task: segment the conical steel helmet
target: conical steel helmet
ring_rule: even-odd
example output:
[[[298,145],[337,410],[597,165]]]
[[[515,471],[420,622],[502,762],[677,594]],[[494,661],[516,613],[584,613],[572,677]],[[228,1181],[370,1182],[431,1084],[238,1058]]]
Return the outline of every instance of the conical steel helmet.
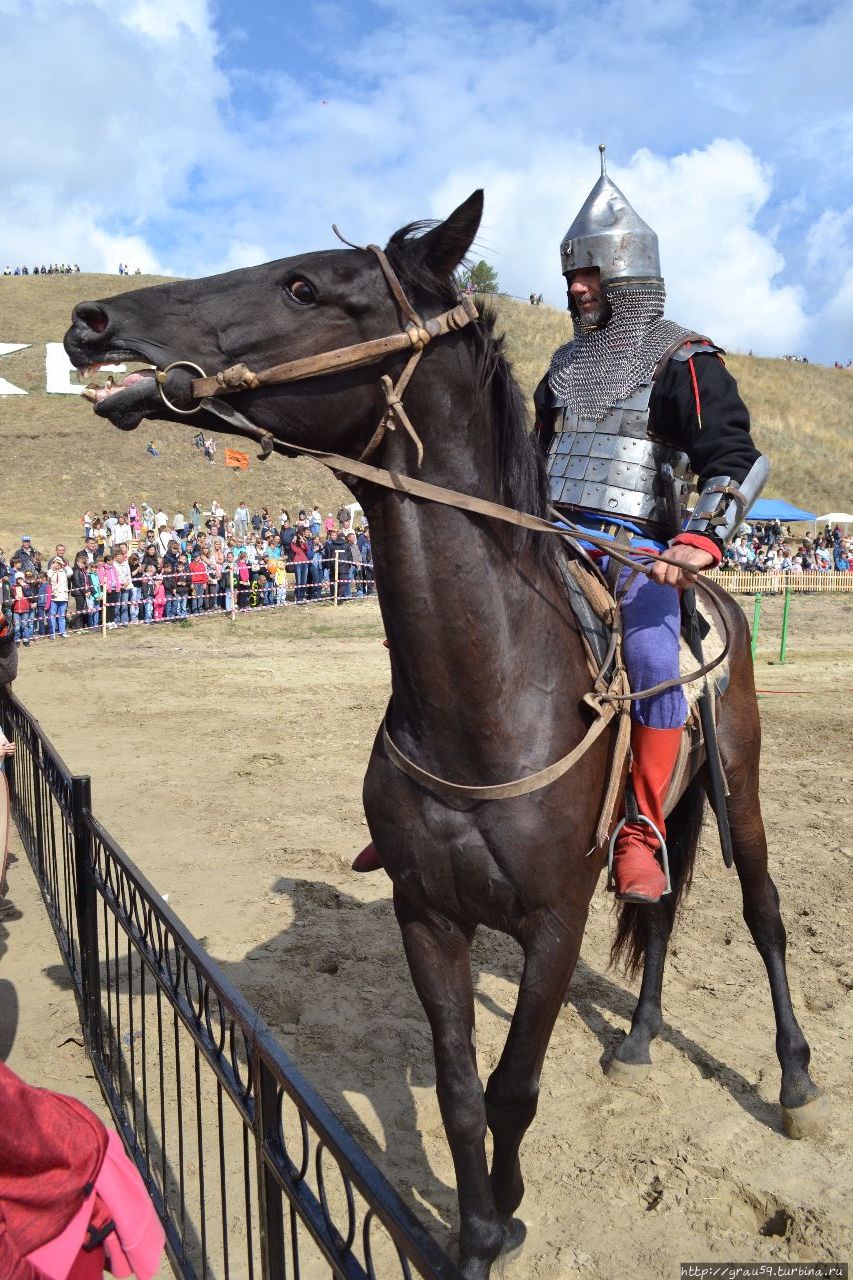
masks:
[[[606,174],[604,144],[599,147],[601,155],[601,175],[575,218],[561,244],[561,258],[563,275],[584,268],[599,267],[603,283],[639,279],[660,279],[661,275],[657,235],[637,214],[620,190]]]

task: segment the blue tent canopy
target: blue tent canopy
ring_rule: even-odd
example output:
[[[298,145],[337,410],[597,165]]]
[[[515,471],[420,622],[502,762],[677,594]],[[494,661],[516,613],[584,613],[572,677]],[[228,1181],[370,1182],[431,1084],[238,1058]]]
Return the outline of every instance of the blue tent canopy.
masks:
[[[781,499],[762,499],[756,501],[748,513],[748,518],[756,520],[777,520],[785,522],[807,521],[812,523],[815,519],[815,514],[797,508],[791,504]]]

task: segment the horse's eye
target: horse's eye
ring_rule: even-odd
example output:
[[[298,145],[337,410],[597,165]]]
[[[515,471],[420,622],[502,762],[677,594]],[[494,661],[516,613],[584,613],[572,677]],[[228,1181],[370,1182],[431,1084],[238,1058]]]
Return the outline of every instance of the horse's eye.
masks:
[[[306,305],[313,304],[316,300],[316,295],[313,286],[303,279],[295,279],[286,286],[286,290],[290,297],[299,304]]]

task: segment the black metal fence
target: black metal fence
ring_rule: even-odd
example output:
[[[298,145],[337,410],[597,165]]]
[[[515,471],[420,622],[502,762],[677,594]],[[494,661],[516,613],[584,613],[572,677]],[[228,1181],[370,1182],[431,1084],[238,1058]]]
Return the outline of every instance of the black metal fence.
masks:
[[[73,776],[21,702],[9,693],[0,702],[3,730],[18,744],[10,777],[12,814],[34,870],[78,1000],[86,1047],[111,1114],[145,1181],[166,1230],[168,1256],[177,1275],[195,1280],[313,1280],[328,1276],[340,1280],[461,1279],[461,1275],[286,1055],[262,1020],[92,814],[89,777]]]

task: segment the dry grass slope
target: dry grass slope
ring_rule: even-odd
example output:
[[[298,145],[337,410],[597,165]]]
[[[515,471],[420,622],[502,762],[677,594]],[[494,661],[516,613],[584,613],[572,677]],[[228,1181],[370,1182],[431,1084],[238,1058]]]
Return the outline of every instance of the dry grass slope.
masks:
[[[31,393],[26,396],[0,397],[0,423],[5,444],[3,498],[0,508],[0,545],[10,548],[25,527],[46,546],[60,538],[73,539],[81,512],[87,507],[120,507],[132,497],[164,503],[169,510],[187,507],[196,497],[205,504],[215,497],[231,510],[244,495],[250,503],[296,507],[316,499],[326,511],[349,499],[344,488],[325,469],[312,462],[272,459],[266,464],[254,461],[255,450],[239,439],[222,438],[216,467],[206,464],[191,444],[193,426],[158,423],[126,435],[95,418],[86,402],[44,393],[44,342],[61,340],[74,303],[156,283],[154,278],[84,275],[0,279],[0,340],[34,345],[0,360],[0,375]],[[752,412],[757,442],[774,463],[769,492],[815,510],[848,509],[853,499],[853,372],[734,355],[728,363]],[[507,299],[497,299],[498,329],[506,332],[506,349],[528,401],[553,349],[569,338],[571,330],[567,315],[546,307],[536,308]],[[249,472],[231,473],[220,463],[225,443],[249,450],[252,460]],[[154,461],[144,450],[152,434],[161,448],[161,457]]]

